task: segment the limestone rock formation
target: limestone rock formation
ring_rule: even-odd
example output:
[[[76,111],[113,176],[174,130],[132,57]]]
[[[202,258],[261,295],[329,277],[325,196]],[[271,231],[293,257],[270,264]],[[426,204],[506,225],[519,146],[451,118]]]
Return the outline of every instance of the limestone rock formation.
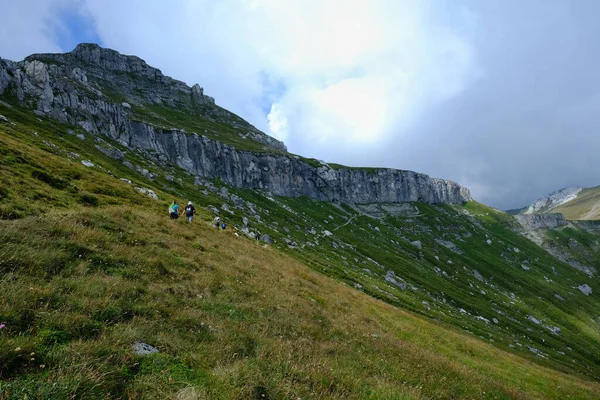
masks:
[[[20,63],[0,59],[0,95],[12,99],[16,97],[21,104],[35,108],[36,113],[79,126],[92,134],[102,134],[115,140],[133,150],[151,152],[161,160],[170,162],[201,178],[219,178],[232,186],[268,191],[276,195],[293,196],[308,196],[314,199],[357,204],[419,201],[429,203],[459,204],[470,200],[469,190],[456,183],[413,172],[390,169],[372,169],[332,168],[324,163],[317,167],[289,154],[284,144],[260,131],[242,119],[216,105],[213,98],[205,95],[199,84],[192,87],[167,76],[138,57],[125,55],[93,44],[80,44],[73,52],[62,54],[34,54]],[[217,122],[238,133],[240,137],[268,146],[264,152],[244,151],[197,133],[161,126],[136,115],[135,109],[149,110],[152,105],[185,111],[202,119]],[[108,155],[120,159],[123,153],[103,151]]]

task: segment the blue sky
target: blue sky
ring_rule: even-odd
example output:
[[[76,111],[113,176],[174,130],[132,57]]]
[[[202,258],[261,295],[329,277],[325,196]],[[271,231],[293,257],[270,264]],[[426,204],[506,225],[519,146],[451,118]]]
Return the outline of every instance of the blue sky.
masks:
[[[83,13],[80,10],[71,8],[65,8],[59,11],[56,16],[61,22],[60,24],[63,28],[56,30],[56,42],[62,51],[67,52],[72,50],[80,43],[96,43],[102,46],[104,45],[102,41],[95,31],[94,21],[90,16]]]
[[[600,42],[600,26],[596,23],[600,2],[589,0],[570,1],[388,0],[177,0],[166,2],[155,0],[2,0],[3,22],[0,26],[0,56],[17,61],[34,52],[70,51],[78,42],[95,42],[127,54],[136,54],[165,73],[190,84],[199,83],[220,105],[236,113],[264,131],[285,141],[293,153],[349,165],[390,167],[413,170],[453,180],[470,187],[475,199],[500,208],[519,207],[546,193],[567,186],[594,186],[600,184],[597,162],[600,122],[596,112],[600,107],[600,55],[593,51]]]

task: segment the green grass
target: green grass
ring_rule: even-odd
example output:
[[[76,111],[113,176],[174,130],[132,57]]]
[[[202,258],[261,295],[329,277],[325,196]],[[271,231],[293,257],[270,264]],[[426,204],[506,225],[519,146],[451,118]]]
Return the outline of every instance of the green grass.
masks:
[[[269,198],[261,192],[229,188],[230,192],[254,204],[261,221],[209,190],[194,186],[193,178],[174,166],[158,166],[130,150],[126,159],[157,174],[153,182],[98,152],[91,136],[82,141],[65,132],[74,128],[0,105],[0,112],[17,124],[0,126],[0,321],[7,325],[0,333],[0,393],[7,398],[321,398],[345,399],[512,398],[598,398],[600,325],[591,318],[597,318],[599,285],[592,279],[555,259],[515,232],[514,219],[474,202],[461,207],[412,204],[418,209],[393,216],[380,205],[378,219],[350,207],[302,198]],[[200,212],[194,224],[168,220],[166,209],[174,198],[181,204],[192,198]],[[276,242],[267,248],[235,231],[247,215],[250,229],[271,235]],[[219,207],[227,202],[235,213],[220,212],[231,229],[219,232],[208,225],[213,216],[207,205]],[[157,347],[161,353],[144,358],[132,354],[131,345],[140,340]],[[526,320],[530,314],[562,330],[559,336]],[[384,280],[389,270],[408,285],[404,290]],[[135,191],[136,186],[154,189],[160,200],[153,200]],[[587,297],[573,287],[586,281],[595,292]],[[459,255],[435,241],[450,240],[462,249]],[[524,346],[532,346],[546,354],[546,359],[533,354]],[[592,237],[576,236],[585,245],[593,245]],[[473,269],[483,274],[485,284],[473,278]],[[295,241],[299,248],[288,248],[283,238]],[[82,166],[80,159],[92,160],[94,168]],[[499,318],[499,325],[475,317]],[[422,250],[409,243],[420,239]],[[167,173],[182,180],[166,181]],[[530,271],[520,267],[528,259]],[[118,178],[132,179],[131,186]]]

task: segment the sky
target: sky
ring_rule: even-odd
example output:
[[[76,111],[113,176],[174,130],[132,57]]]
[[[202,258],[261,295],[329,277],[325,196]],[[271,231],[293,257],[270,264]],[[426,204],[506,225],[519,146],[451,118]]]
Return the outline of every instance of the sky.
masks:
[[[375,166],[413,170],[460,183],[470,188],[474,199],[501,209],[519,208],[546,194],[566,186],[600,186],[600,117],[600,54],[597,50],[600,39],[600,2],[593,0],[485,0],[170,0],[1,0],[0,57],[18,61],[35,52],[68,52],[80,42],[94,42],[127,54],[136,54],[168,75],[190,84],[199,83],[218,104],[241,116],[265,132],[285,142],[290,152],[350,166]]]

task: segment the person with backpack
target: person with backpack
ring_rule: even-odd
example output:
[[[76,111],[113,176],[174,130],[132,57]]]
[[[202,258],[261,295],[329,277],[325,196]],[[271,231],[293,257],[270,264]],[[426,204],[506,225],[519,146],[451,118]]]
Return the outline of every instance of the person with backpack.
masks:
[[[172,220],[174,220],[178,219],[178,212],[179,208],[177,202],[174,200],[172,204],[169,207],[169,211],[170,219]]]
[[[189,201],[187,206],[186,206],[184,210],[185,210],[186,216],[189,222],[191,223],[193,219],[194,213],[195,215],[196,210],[191,201]]]
[[[218,229],[220,225],[220,218],[218,216],[213,219],[213,225]]]
[[[226,223],[224,222],[223,221],[221,227],[224,231],[226,228]]]

